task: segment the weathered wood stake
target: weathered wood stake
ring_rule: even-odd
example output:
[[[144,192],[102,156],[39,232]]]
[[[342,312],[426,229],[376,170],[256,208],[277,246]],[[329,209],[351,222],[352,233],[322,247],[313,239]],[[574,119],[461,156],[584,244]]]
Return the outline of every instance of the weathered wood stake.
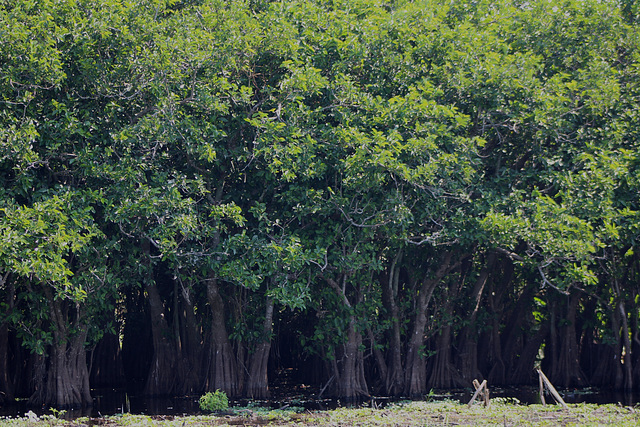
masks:
[[[539,376],[542,380],[552,395],[556,400],[557,402],[561,404],[563,408],[568,410],[569,408],[551,383],[545,375],[541,370],[542,369],[537,369]]]
[[[539,393],[541,401],[542,404],[546,406],[546,401],[544,395],[544,383],[541,375],[539,375]]]
[[[484,402],[484,406],[489,406],[490,402],[489,401],[489,392],[487,386],[487,381],[485,380],[480,384],[477,379],[474,379],[473,382],[474,387],[476,390],[473,396],[467,405],[470,407],[478,396],[478,395],[482,394],[482,397]]]

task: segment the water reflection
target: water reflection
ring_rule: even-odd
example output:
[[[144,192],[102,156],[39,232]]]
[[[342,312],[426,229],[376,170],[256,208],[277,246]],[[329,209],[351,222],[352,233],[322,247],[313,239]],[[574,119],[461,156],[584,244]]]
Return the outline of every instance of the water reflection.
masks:
[[[142,397],[137,395],[133,395],[121,390],[94,390],[94,415],[112,415],[122,413],[129,413],[153,415],[172,415],[193,414],[201,412],[198,405],[198,397],[194,396],[180,397]]]
[[[172,415],[195,414],[200,413],[197,396],[165,398],[159,397],[143,397],[130,394],[123,390],[105,389],[107,390],[92,390],[93,406],[89,407],[66,410],[61,414],[57,412],[58,418],[71,419],[82,417],[98,417],[126,413],[154,415]],[[30,410],[39,416],[53,414],[53,410],[44,407],[40,408],[28,407],[26,399],[0,406],[0,416],[22,416]]]
[[[153,397],[144,397],[121,390],[108,389],[92,390],[94,407],[69,410],[58,416],[69,420],[81,417],[98,417],[126,413],[154,415],[192,415],[201,413],[198,404],[198,396],[175,397],[171,398]],[[616,403],[626,406],[634,406],[640,403],[640,391],[626,392],[592,388],[579,389],[558,390],[566,403],[595,403],[599,404]],[[326,410],[345,405],[341,401],[333,399],[313,399],[310,394],[288,393],[286,395],[274,396],[273,400],[257,401],[240,400],[229,402],[234,406],[246,406],[252,404],[276,409],[287,406],[300,406],[310,410]],[[541,403],[537,387],[495,387],[490,389],[492,399],[503,398],[513,403],[528,404]],[[38,408],[28,407],[25,399],[0,406],[0,416],[22,417],[30,410],[39,415],[53,414],[49,408]],[[438,400],[449,399],[467,403],[473,394],[471,388],[460,390],[441,390],[430,393],[425,399],[430,400]],[[386,397],[374,397],[360,402],[355,406],[367,406],[381,408],[398,400]],[[547,403],[554,403],[553,397],[546,396]]]

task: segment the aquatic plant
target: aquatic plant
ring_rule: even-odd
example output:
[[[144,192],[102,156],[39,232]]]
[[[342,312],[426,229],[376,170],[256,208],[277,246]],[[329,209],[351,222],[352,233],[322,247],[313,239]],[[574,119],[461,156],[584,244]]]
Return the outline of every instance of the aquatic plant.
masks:
[[[211,412],[227,409],[228,407],[228,397],[224,391],[217,390],[213,393],[209,392],[199,398],[199,405],[201,410]]]

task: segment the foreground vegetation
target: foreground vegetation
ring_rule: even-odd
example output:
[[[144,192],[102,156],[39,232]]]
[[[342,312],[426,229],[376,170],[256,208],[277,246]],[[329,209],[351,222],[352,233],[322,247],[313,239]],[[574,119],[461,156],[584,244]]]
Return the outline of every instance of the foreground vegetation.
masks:
[[[133,415],[128,414],[95,419],[81,418],[70,422],[52,417],[46,417],[38,421],[23,419],[3,419],[2,425],[17,427],[27,426],[33,427],[102,425],[110,427],[129,426],[177,426],[175,427],[255,425],[292,426],[416,426],[462,425],[536,426],[583,426],[598,425],[635,426],[640,425],[640,409],[633,407],[624,407],[617,405],[601,405],[585,404],[569,405],[569,410],[564,411],[557,406],[548,406],[536,405],[525,406],[495,401],[488,409],[479,404],[470,408],[457,402],[415,402],[391,405],[383,409],[357,408],[343,408],[330,411],[298,413],[291,411],[252,412],[248,410],[241,415],[200,416],[186,416],[182,417]]]

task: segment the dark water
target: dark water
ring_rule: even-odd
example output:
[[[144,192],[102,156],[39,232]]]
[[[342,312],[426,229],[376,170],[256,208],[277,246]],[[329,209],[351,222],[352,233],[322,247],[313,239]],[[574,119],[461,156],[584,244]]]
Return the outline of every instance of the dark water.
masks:
[[[198,404],[198,396],[192,396],[168,398],[147,398],[128,393],[123,390],[105,389],[101,390],[93,390],[94,406],[89,408],[69,410],[62,414],[56,414],[61,418],[72,419],[80,417],[97,417],[125,413],[156,415],[193,415],[201,413]],[[349,405],[339,400],[331,399],[313,399],[313,390],[302,387],[279,391],[273,400],[252,402],[252,404],[276,409],[285,406],[296,406],[311,410],[321,410],[330,409],[340,406],[354,406],[381,407],[399,400],[382,397],[374,397]],[[566,403],[618,403],[625,406],[634,406],[640,403],[640,392],[623,393],[604,389],[588,388],[584,389],[558,390]],[[514,403],[527,404],[540,403],[538,389],[534,387],[516,387],[500,388],[490,388],[491,399],[502,398]],[[39,415],[52,414],[51,409],[27,407],[26,399],[0,407],[0,416],[23,416],[29,409]],[[441,400],[448,399],[466,403],[471,399],[472,389],[435,391],[424,397],[425,400]],[[248,406],[249,400],[230,401],[231,406]],[[547,404],[554,404],[552,396],[546,395]]]

